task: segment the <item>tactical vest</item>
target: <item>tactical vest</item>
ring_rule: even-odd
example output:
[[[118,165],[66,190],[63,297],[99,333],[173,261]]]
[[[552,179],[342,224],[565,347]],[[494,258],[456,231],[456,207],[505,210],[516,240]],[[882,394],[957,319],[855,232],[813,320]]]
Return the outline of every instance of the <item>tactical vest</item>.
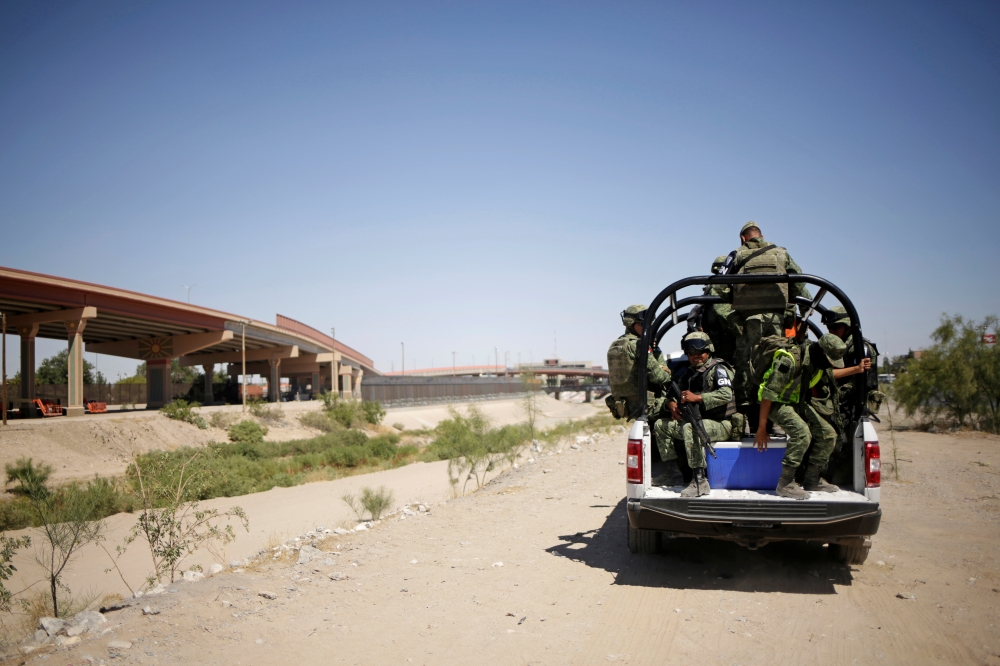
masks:
[[[733,308],[746,315],[783,311],[788,303],[788,283],[748,283],[733,285]],[[737,252],[731,272],[735,274],[757,275],[762,274],[774,274],[783,275],[787,274],[787,251],[783,248],[770,244],[757,248],[741,247]]]
[[[632,372],[634,364],[634,353],[631,357],[628,351],[629,342],[635,342],[634,338],[630,340],[630,336],[625,335],[615,340],[608,349],[607,357],[609,372],[609,382],[612,394],[616,398],[638,398],[638,387],[632,376]]]
[[[709,373],[714,373],[716,367],[720,365],[729,371],[730,381],[734,374],[733,368],[723,360],[714,356],[700,368],[688,367],[681,383],[686,384],[685,389],[698,394],[716,390],[718,387],[713,381],[709,387]],[[698,403],[702,418],[717,421],[724,420],[736,412],[735,400],[731,399],[727,404],[716,407],[710,410],[706,410],[703,403]]]

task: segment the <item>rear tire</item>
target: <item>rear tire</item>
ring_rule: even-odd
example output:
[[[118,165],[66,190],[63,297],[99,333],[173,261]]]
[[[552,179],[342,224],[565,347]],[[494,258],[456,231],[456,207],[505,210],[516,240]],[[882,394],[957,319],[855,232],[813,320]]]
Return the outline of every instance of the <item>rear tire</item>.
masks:
[[[628,539],[628,547],[632,553],[653,554],[657,552],[659,548],[660,534],[658,531],[633,528],[630,523],[627,523]]]
[[[848,565],[860,565],[865,562],[869,554],[871,545],[854,545],[830,544],[831,549],[833,549],[833,555],[841,562]]]

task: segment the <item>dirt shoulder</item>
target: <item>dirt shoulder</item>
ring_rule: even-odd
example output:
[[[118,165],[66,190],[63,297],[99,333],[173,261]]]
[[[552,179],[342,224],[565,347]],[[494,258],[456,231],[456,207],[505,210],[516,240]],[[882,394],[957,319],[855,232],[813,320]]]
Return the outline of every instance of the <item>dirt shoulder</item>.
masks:
[[[66,659],[108,659],[108,641],[125,640],[133,646],[115,651],[128,663],[261,664],[292,660],[343,664],[404,663],[428,664],[711,663],[771,664],[789,660],[804,663],[994,663],[1000,660],[995,616],[1000,586],[997,563],[1000,442],[996,437],[935,435],[909,432],[896,434],[902,481],[886,478],[883,487],[883,522],[867,564],[850,568],[832,561],[822,547],[774,543],[754,552],[714,541],[677,541],[658,556],[631,555],[626,547],[620,436],[599,438],[505,474],[478,493],[432,507],[428,515],[399,516],[365,532],[323,540],[329,563],[294,564],[270,560],[258,572],[224,573],[199,582],[173,585],[171,591],[108,615],[108,632],[74,647]],[[891,457],[889,435],[883,434],[884,460]],[[159,615],[142,616],[143,604]],[[45,657],[31,654],[28,664]]]

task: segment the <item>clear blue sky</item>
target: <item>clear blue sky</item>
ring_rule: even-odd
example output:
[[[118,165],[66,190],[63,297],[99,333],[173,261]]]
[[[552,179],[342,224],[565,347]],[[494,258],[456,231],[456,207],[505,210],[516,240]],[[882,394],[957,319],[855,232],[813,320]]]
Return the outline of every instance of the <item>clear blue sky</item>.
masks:
[[[272,322],[276,311],[328,330],[373,358],[381,370],[399,366],[400,340],[418,365],[483,362],[494,348],[537,360],[552,354],[556,334],[560,357],[603,362],[607,345],[621,330],[618,312],[682,276],[705,273],[714,257],[734,249],[742,222],[756,219],[767,239],[786,246],[805,271],[831,278],[856,300],[866,332],[889,354],[924,346],[942,311],[977,318],[1000,311],[996,287],[1000,209],[1000,6],[995,3],[479,3],[7,2],[0,9],[0,264],[183,299],[191,283],[193,302]],[[101,370],[133,369],[134,362],[101,357]],[[46,342],[38,357],[62,347]]]

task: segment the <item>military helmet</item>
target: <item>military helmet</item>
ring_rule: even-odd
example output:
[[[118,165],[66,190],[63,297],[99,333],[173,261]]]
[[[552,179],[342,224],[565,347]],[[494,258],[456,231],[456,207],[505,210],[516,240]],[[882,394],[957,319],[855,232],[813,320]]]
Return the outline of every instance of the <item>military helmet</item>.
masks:
[[[648,309],[646,305],[638,304],[627,307],[621,314],[621,318],[624,325],[629,328],[636,323],[644,323],[645,314]]]
[[[713,275],[717,275],[722,273],[723,268],[727,259],[727,256],[723,255],[717,257],[712,264],[711,271]]]
[[[846,351],[846,344],[837,336],[829,333],[824,335],[820,338],[818,343],[822,351],[829,361],[832,367],[837,368],[843,368],[844,364],[843,357]]]
[[[754,228],[758,229],[760,232],[760,228],[756,222],[752,221],[747,221],[742,227],[740,231],[740,236],[743,236],[749,229]]]
[[[824,323],[828,328],[841,325],[851,327],[851,322],[850,317],[847,313],[846,309],[842,306],[836,306],[829,309],[824,315],[823,319]]]
[[[708,334],[700,331],[695,331],[688,334],[682,338],[681,345],[682,348],[687,354],[689,349],[700,353],[706,349],[710,352],[714,352],[714,346]]]

